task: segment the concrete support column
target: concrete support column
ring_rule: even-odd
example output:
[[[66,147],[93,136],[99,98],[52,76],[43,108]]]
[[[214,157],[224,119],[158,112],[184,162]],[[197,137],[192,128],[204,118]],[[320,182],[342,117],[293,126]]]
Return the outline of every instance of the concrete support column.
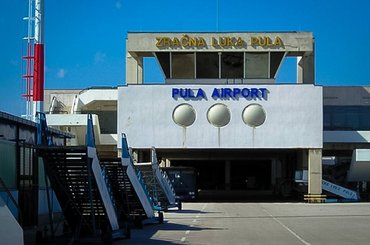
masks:
[[[170,160],[168,159],[164,159],[162,158],[159,163],[159,166],[162,167],[170,167]]]
[[[137,60],[137,83],[139,84],[143,84],[143,57],[138,57]]]
[[[230,160],[226,160],[225,163],[225,190],[230,190],[231,184],[231,164]]]
[[[320,149],[309,149],[308,152],[308,194],[321,194],[322,192],[322,150]]]
[[[139,155],[137,150],[133,150],[132,155],[132,159],[134,162],[138,162],[138,155]]]
[[[133,57],[128,51],[126,54],[126,83],[129,84],[142,84],[143,82],[143,57]]]
[[[159,162],[158,163],[159,167],[165,167],[165,161],[161,159],[157,161]]]
[[[165,160],[165,165],[166,167],[170,167],[171,165],[171,161],[168,159]]]
[[[314,61],[314,56],[313,52],[309,52],[300,57],[297,57],[297,83],[311,84],[315,84]]]

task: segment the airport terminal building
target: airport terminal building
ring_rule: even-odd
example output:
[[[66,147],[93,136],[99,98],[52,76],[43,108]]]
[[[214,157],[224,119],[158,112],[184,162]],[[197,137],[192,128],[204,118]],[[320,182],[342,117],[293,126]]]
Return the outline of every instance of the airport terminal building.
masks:
[[[126,44],[126,85],[110,88],[93,88],[82,90],[46,90],[45,102],[48,124],[76,135],[69,143],[73,145],[84,144],[87,112],[93,114],[97,147],[100,156],[119,156],[121,145],[120,138],[122,133],[126,134],[135,159],[140,162],[149,161],[150,149],[154,146],[163,167],[175,166],[194,167],[197,172],[198,188],[201,195],[226,196],[260,196],[283,197],[294,196],[302,186],[305,194],[320,195],[328,184],[335,188],[345,187],[366,194],[370,174],[370,87],[324,87],[315,85],[315,46],[313,34],[308,32],[284,32],[246,33],[128,33]],[[284,61],[296,57],[297,80],[295,84],[276,83],[276,78]],[[145,67],[144,60],[148,58],[155,59],[163,75],[164,83],[156,84],[144,82]]]

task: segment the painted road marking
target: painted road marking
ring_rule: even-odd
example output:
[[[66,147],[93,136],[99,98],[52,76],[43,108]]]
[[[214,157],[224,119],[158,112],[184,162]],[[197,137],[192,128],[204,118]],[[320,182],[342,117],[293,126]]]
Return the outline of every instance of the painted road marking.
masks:
[[[196,215],[195,219],[192,220],[192,223],[198,222],[197,221],[197,220],[200,216],[201,215]],[[185,242],[187,237],[185,236],[183,237],[182,237],[180,241],[182,242],[180,243],[184,243]],[[204,211],[206,209],[207,205],[208,204],[204,204],[203,208],[202,206],[202,211]],[[186,230],[185,233],[185,235],[189,235],[190,234],[190,230]],[[191,223],[190,227],[194,227],[194,224],[192,224]]]
[[[270,213],[265,209],[262,210],[266,213],[274,220],[278,223],[289,232],[293,235],[304,244],[307,245],[312,245],[306,241],[302,238],[296,233],[290,229],[290,228],[285,225]]]

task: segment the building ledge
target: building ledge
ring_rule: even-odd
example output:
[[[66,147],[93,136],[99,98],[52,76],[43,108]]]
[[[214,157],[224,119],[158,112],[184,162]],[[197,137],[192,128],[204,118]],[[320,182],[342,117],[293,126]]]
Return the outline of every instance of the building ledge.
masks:
[[[323,131],[323,142],[326,143],[366,143],[370,142],[370,131]]]

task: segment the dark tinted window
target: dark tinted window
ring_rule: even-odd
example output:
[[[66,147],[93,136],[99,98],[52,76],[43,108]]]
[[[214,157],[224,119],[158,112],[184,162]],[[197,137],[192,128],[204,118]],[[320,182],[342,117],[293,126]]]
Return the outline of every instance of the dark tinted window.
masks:
[[[225,53],[222,53],[221,58],[221,71],[222,69],[221,76],[223,78],[243,78],[244,68],[244,57],[243,53],[235,52],[229,52]]]
[[[215,52],[208,52],[200,53],[200,52],[196,54],[196,77],[199,78],[219,78],[219,54]]]
[[[180,79],[195,78],[195,54],[193,53],[172,53],[172,78],[176,79]]]
[[[370,107],[366,106],[324,106],[323,111],[324,112],[323,119],[324,120],[323,124],[324,130],[337,130],[360,131],[370,131]]]

